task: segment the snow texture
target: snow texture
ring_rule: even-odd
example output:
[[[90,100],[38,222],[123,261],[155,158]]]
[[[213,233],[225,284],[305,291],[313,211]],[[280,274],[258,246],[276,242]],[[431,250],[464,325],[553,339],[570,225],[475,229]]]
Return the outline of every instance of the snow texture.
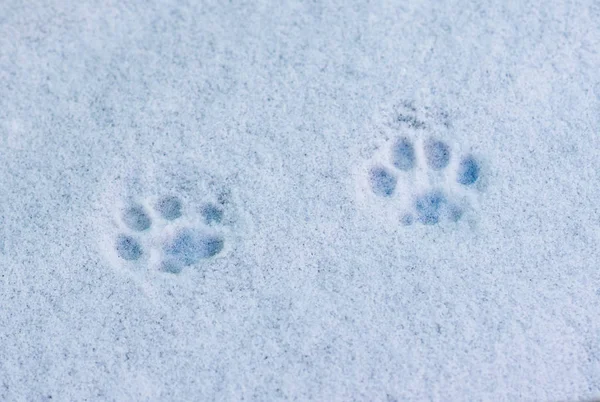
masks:
[[[455,0],[391,1],[119,1],[0,1],[0,401],[72,400],[257,400],[373,401],[432,400],[591,400],[600,397],[600,4],[597,0],[496,2]]]

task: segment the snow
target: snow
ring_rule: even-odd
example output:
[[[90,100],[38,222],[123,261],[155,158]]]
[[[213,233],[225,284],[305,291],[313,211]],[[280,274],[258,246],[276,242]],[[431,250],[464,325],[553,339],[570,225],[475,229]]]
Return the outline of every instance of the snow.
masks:
[[[8,1],[0,4],[0,400],[153,400],[577,400],[600,398],[600,114],[600,6],[597,1],[469,2],[465,1],[191,2],[183,0],[102,2]]]

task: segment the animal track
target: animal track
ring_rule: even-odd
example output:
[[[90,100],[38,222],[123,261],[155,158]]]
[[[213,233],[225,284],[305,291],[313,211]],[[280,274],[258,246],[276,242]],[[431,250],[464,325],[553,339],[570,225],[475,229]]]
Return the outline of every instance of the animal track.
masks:
[[[172,273],[180,273],[184,267],[193,265],[204,259],[208,259],[217,255],[223,250],[225,242],[224,238],[214,226],[222,221],[224,210],[212,203],[206,203],[199,208],[202,221],[193,225],[177,222],[183,219],[184,204],[179,197],[172,195],[166,195],[153,202],[138,203],[126,206],[122,209],[121,220],[123,232],[130,233],[119,233],[115,240],[114,247],[117,255],[122,261],[135,262],[152,253],[159,259],[158,268],[162,271]],[[150,230],[157,225],[157,231]],[[142,204],[151,205],[150,209]]]
[[[435,225],[444,221],[459,222],[474,201],[481,173],[481,165],[479,159],[469,152],[462,154],[457,145],[453,145],[439,138],[440,126],[444,131],[451,127],[447,113],[435,113],[433,108],[425,108],[425,113],[419,113],[413,102],[402,102],[395,108],[393,117],[386,124],[385,131],[391,131],[388,140],[380,146],[365,167],[367,172],[362,174],[365,179],[358,182],[366,184],[366,192],[372,195],[369,202],[386,208],[383,214],[386,219],[408,227],[416,222],[426,225]]]
[[[180,273],[184,275],[193,268],[215,267],[225,263],[224,259],[238,246],[250,220],[244,212],[237,208],[240,204],[230,186],[236,179],[235,175],[221,176],[205,169],[201,160],[194,157],[145,161],[108,172],[94,204],[96,213],[90,216],[90,224],[97,236],[95,245],[108,264],[119,273],[144,286],[157,284]]]
[[[409,225],[416,221],[426,225],[434,225],[445,219],[456,222],[463,216],[463,208],[453,200],[452,194],[455,190],[448,182],[449,178],[453,176],[456,183],[464,187],[473,186],[479,178],[480,170],[479,163],[474,156],[468,155],[459,159],[458,164],[448,172],[444,171],[450,166],[453,155],[449,145],[441,140],[429,138],[421,142],[421,149],[417,148],[412,140],[406,137],[401,137],[393,142],[389,151],[389,160],[391,167],[385,167],[382,163],[370,168],[368,175],[368,181],[371,191],[375,196],[391,198],[396,196],[410,198],[410,211],[403,214],[399,221],[404,225]],[[425,177],[427,182],[420,190],[414,181],[419,173]],[[399,179],[403,174],[402,181],[404,185],[398,185]]]

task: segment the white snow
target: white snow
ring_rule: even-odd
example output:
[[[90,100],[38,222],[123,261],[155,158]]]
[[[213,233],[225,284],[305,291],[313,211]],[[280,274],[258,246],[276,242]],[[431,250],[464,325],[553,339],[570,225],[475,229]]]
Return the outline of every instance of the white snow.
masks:
[[[396,1],[160,1],[82,2],[9,0],[0,3],[0,400],[251,400],[384,401],[417,400],[589,400],[600,397],[600,6],[595,0],[508,2],[450,0]],[[419,197],[433,190],[443,191],[445,208],[456,203],[464,214],[455,223],[443,212],[437,224],[423,224],[438,204],[418,208]],[[415,144],[416,169],[402,172],[393,166],[389,147],[401,136]],[[397,180],[393,194],[383,197],[372,192],[368,171],[374,166],[386,166]],[[425,145],[430,138],[445,142],[452,153],[448,167],[436,171],[428,166]],[[473,155],[481,166],[478,181],[468,187],[455,181],[462,156]],[[131,236],[141,246],[141,258],[121,259],[115,246],[119,235]],[[156,202],[166,195],[181,200],[182,217],[171,220],[162,218]],[[123,210],[139,204],[152,221],[149,228],[126,226]],[[222,219],[207,218],[202,207],[211,204],[223,211]],[[196,235],[173,246],[179,230],[188,228]],[[223,250],[203,238],[210,235],[223,240]],[[179,274],[163,271],[176,258]]]

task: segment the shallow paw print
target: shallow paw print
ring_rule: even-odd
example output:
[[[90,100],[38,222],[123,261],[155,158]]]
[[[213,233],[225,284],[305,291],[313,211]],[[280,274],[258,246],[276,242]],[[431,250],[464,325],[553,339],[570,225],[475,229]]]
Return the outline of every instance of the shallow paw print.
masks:
[[[114,243],[114,250],[119,259],[125,263],[141,263],[164,273],[178,274],[185,268],[216,256],[222,252],[225,246],[225,238],[219,227],[225,214],[224,207],[214,202],[205,202],[196,208],[187,208],[184,202],[180,197],[173,195],[166,195],[154,200],[146,200],[142,202],[130,203],[120,209],[119,222],[122,230],[116,235]]]
[[[234,190],[237,179],[237,174],[222,174],[222,169],[217,172],[206,168],[203,161],[196,158],[167,158],[154,160],[141,160],[109,170],[99,185],[93,197],[92,210],[88,217],[90,246],[96,249],[106,266],[149,291],[184,278],[191,279],[194,272],[223,268],[228,265],[228,258],[240,247],[252,221],[250,215],[241,207],[245,204],[239,200]],[[189,283],[185,280],[179,284]]]

